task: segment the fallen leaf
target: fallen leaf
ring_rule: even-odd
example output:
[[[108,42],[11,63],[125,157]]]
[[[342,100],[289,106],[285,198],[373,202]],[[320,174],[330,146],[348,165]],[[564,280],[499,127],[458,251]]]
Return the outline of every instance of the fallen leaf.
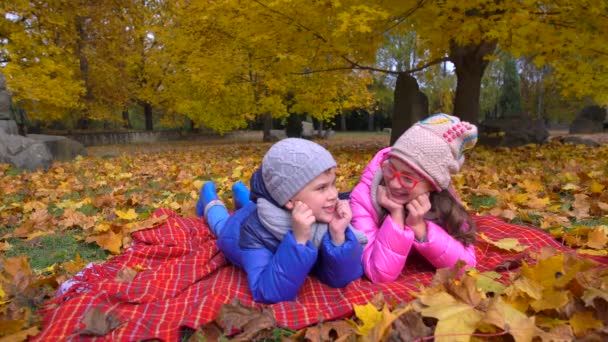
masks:
[[[509,333],[513,337],[516,342],[522,341],[531,341],[536,331],[535,318],[527,316],[510,305],[506,304],[500,297],[494,297],[490,302],[488,309],[483,318],[483,322],[489,323],[494,325]]]
[[[126,211],[116,210],[114,210],[115,214],[120,218],[124,220],[133,220],[137,218],[138,216],[134,209],[131,208]]]
[[[3,342],[24,341],[28,340],[28,337],[32,337],[38,335],[40,331],[38,327],[34,326],[16,333],[2,337],[0,338],[0,342]]]
[[[569,322],[572,327],[574,334],[578,337],[583,337],[588,330],[594,329],[598,329],[604,327],[603,322],[595,318],[592,312],[588,311],[582,312],[577,312],[570,318]]]
[[[86,312],[82,320],[82,324],[84,324],[84,328],[79,331],[79,334],[83,335],[104,336],[111,331],[117,328],[122,324],[118,318],[111,314],[104,313],[101,309],[97,308],[93,308]]]
[[[492,245],[504,250],[511,251],[511,250],[515,251],[520,252],[528,248],[528,246],[520,245],[518,240],[514,238],[505,238],[495,241],[492,240],[482,233],[477,234],[481,237],[481,239],[491,244]]]
[[[345,321],[331,321],[329,322],[325,322],[312,327],[308,327],[305,334],[304,339],[311,341],[328,341],[345,340],[350,338],[354,338],[356,334],[354,327],[350,324]]]
[[[115,280],[121,282],[129,282],[133,281],[138,272],[134,269],[129,267],[123,267],[118,273],[116,276]]]

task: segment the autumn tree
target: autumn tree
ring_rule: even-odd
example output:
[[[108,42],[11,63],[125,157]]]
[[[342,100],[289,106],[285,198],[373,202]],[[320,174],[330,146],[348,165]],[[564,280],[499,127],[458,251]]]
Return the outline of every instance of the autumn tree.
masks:
[[[499,111],[502,116],[512,116],[521,114],[522,110],[519,80],[519,74],[517,68],[517,62],[512,56],[504,56],[503,67],[503,78],[501,90],[501,94],[499,100]]]

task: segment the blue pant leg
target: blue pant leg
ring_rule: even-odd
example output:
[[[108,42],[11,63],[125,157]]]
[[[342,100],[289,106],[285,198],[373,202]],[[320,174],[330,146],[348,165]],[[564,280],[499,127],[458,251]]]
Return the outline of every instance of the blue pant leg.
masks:
[[[255,211],[256,207],[255,203],[249,202],[243,207],[234,212],[225,222],[220,234],[218,237],[217,245],[220,250],[231,263],[241,268],[242,268],[242,261],[241,250],[239,244],[241,228],[244,221]]]
[[[208,209],[207,215],[205,217],[207,221],[209,227],[214,234],[219,239],[220,236],[230,215],[224,205],[214,205]]]

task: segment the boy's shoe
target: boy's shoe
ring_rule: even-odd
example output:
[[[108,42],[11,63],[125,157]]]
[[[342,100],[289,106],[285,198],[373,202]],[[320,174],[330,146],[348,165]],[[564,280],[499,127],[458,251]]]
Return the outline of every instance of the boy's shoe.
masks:
[[[210,181],[205,183],[201,188],[199,198],[196,205],[196,215],[199,217],[204,217],[205,209],[209,203],[215,200],[219,200],[217,193],[216,188],[214,183]]]
[[[234,202],[235,209],[239,209],[243,207],[250,202],[251,202],[250,197],[250,192],[246,185],[242,182],[238,180],[232,187]]]

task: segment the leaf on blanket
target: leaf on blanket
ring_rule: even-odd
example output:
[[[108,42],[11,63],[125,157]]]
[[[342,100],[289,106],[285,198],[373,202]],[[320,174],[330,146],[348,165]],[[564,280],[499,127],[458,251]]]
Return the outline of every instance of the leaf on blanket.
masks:
[[[255,337],[261,337],[260,335],[269,331],[276,326],[276,321],[270,310],[261,310],[254,308],[245,306],[241,304],[238,298],[234,298],[231,303],[222,305],[217,320],[226,328],[226,332],[230,333],[235,330],[243,331],[230,340],[237,341],[247,341],[251,340]]]
[[[208,341],[219,341],[223,334],[221,329],[215,322],[211,322],[200,327],[188,340],[189,342]]]
[[[152,216],[145,220],[136,222],[128,223],[126,226],[126,232],[130,234],[141,230],[153,228],[163,223],[168,219],[168,215],[160,215],[158,216]]]
[[[356,335],[355,330],[352,325],[351,325],[345,321],[332,321],[328,322],[324,322],[312,327],[306,328],[306,332],[304,336],[304,340],[315,341],[322,341],[320,342],[341,340],[342,341],[355,339]]]
[[[490,240],[485,234],[481,233],[479,235],[481,239],[485,241],[498,248],[509,251],[514,250],[512,251],[520,252],[528,248],[528,246],[520,245],[518,240],[514,238],[507,238],[501,239],[497,241]]]
[[[105,336],[109,332],[117,328],[122,324],[119,320],[115,315],[109,314],[104,313],[100,308],[94,308],[87,311],[81,323],[86,326],[78,332],[82,335]]]
[[[134,269],[130,267],[125,267],[120,270],[116,276],[115,280],[121,282],[130,282],[134,279],[138,272]]]
[[[122,232],[115,233],[113,230],[109,230],[100,234],[88,236],[85,241],[88,243],[94,242],[103,248],[114,254],[119,254],[121,250],[122,242]]]

